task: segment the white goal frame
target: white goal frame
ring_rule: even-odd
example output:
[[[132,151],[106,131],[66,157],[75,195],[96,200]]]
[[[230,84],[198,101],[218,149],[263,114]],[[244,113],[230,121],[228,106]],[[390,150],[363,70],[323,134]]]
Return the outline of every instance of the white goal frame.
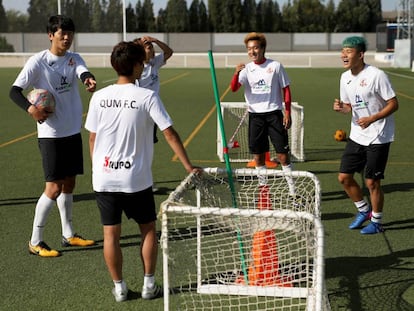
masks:
[[[323,226],[321,222],[319,206],[320,202],[320,193],[319,182],[315,178],[315,186],[316,190],[315,199],[316,208],[306,211],[302,211],[287,209],[263,210],[248,208],[237,208],[225,206],[203,206],[203,200],[199,190],[194,187],[194,175],[189,174],[169,196],[167,200],[162,203],[160,212],[162,220],[161,243],[163,254],[164,294],[164,311],[170,310],[170,297],[171,291],[170,278],[175,276],[169,274],[170,248],[170,239],[174,239],[174,233],[170,233],[169,221],[178,215],[190,215],[196,219],[196,231],[194,235],[197,240],[197,248],[193,253],[197,256],[196,265],[197,274],[195,289],[197,294],[204,295],[208,305],[208,300],[211,295],[266,297],[272,297],[276,299],[281,297],[306,299],[306,311],[330,311],[329,301],[325,292],[324,277],[324,239]],[[301,223],[306,222],[306,230],[312,231],[313,238],[309,243],[313,250],[313,269],[309,276],[313,279],[304,286],[297,286],[289,288],[277,285],[267,286],[262,286],[238,284],[209,284],[203,283],[201,268],[202,264],[201,247],[203,233],[201,217],[213,215],[219,217],[227,217],[231,219],[245,219],[248,223],[252,218],[265,220],[276,219],[275,224],[278,229],[280,225],[286,225],[285,230],[298,230],[288,226],[290,221]],[[237,178],[241,176],[253,176],[259,172],[255,169],[235,169],[232,174]],[[225,176],[226,170],[218,168],[206,168],[204,174],[209,174],[215,176]],[[276,177],[284,177],[287,175],[279,170],[266,170],[266,174]],[[189,192],[193,192],[195,205],[189,205],[184,197]],[[296,171],[294,175],[312,179],[314,175],[308,172]]]
[[[252,156],[249,152],[248,145],[248,115],[246,118],[244,114],[247,109],[247,104],[244,102],[221,102],[221,109],[224,126],[226,130],[226,139],[229,141],[236,130],[238,132],[235,138],[243,138],[239,148],[230,148],[228,153],[230,162],[248,162],[252,160]],[[304,143],[304,107],[296,102],[292,102],[291,107],[291,111],[292,125],[288,132],[289,134],[289,141],[291,160],[297,162],[305,162]],[[220,122],[217,122],[217,154],[221,162],[224,162],[224,155],[223,146],[226,146],[228,142],[223,145],[220,126]],[[240,123],[230,129],[226,124],[226,120],[227,112],[232,108],[236,110]],[[270,149],[273,158],[276,157],[272,145]]]

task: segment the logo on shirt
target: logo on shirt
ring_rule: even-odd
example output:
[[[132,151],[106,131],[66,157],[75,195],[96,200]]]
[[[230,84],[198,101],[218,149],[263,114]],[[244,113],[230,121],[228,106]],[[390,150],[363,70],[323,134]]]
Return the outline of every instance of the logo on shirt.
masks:
[[[72,83],[67,82],[67,76],[61,76],[60,82],[60,86],[56,87],[55,90],[59,93],[61,93],[66,92],[70,90],[72,85],[70,84]]]
[[[111,170],[130,169],[132,165],[130,161],[111,161],[109,156],[105,156],[104,163],[103,165],[104,169],[108,171]]]
[[[362,79],[360,82],[360,86],[362,87],[366,87],[368,84],[366,80],[367,79]]]
[[[367,107],[368,103],[364,101],[362,97],[360,95],[356,94],[355,99],[355,104],[353,106],[354,109],[362,109]]]
[[[68,62],[68,66],[74,66],[76,63],[73,59],[72,57],[71,57]]]

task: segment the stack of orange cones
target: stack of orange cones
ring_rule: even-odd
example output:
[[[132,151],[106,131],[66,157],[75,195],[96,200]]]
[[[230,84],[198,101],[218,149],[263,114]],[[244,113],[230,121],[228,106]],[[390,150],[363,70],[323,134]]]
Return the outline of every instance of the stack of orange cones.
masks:
[[[273,230],[265,230],[254,233],[252,247],[252,263],[249,267],[248,276],[248,285],[255,286],[273,286],[292,287],[292,284],[289,279],[281,276],[279,270],[278,248],[275,234]],[[265,210],[272,209],[270,198],[269,186],[264,185],[260,187],[258,206],[258,209]],[[243,283],[240,279],[237,283]]]
[[[265,164],[266,168],[271,169],[276,168],[278,165],[278,163],[270,159],[270,152],[266,152],[265,157]],[[247,167],[250,168],[254,168],[256,167],[256,163],[254,159],[247,163]]]

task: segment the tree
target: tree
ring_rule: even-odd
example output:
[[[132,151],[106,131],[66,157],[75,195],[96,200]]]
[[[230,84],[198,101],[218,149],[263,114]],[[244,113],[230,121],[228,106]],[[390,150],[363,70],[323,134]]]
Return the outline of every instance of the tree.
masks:
[[[29,5],[28,12],[29,16],[27,24],[27,28],[26,31],[31,33],[40,32],[45,32],[46,28],[47,22],[50,16],[57,14],[57,2],[54,0],[30,0]]]
[[[122,0],[109,0],[109,3],[106,12],[106,19],[105,17],[108,32],[118,32],[118,33],[123,31],[123,20],[122,22],[123,15],[123,11]]]
[[[131,3],[130,2],[126,8],[126,13],[125,11],[126,17],[126,31],[129,32],[135,32],[137,28],[136,21],[136,16],[132,7]]]
[[[282,31],[285,32],[296,32],[297,30],[297,24],[298,22],[297,17],[296,10],[292,5],[290,0],[288,0],[288,2],[287,3],[283,5],[282,14],[283,23],[282,26]]]
[[[27,28],[28,15],[15,10],[9,10],[6,12],[6,16],[8,23],[8,28],[7,32],[13,33],[24,32]]]
[[[188,32],[188,12],[186,2],[185,0],[169,0],[167,4],[166,13],[166,32]]]
[[[220,0],[208,0],[209,15],[209,19],[210,31],[213,32],[221,32],[222,26],[221,28],[222,22],[221,17],[222,12],[221,5],[223,2]]]
[[[0,0],[0,32],[7,32],[8,30],[8,21],[5,10],[4,9],[2,2],[2,0]]]
[[[340,32],[371,32],[376,30],[376,25],[381,22],[382,18],[381,13],[381,4],[380,0],[342,0],[339,4],[337,11],[336,16],[338,22],[335,31]]]
[[[256,29],[256,5],[255,0],[244,0],[242,5],[241,18],[241,31],[244,32],[250,32]]]
[[[151,0],[144,0],[144,2],[141,6],[141,2],[140,0],[137,2],[136,9],[136,16],[135,14],[137,27],[136,31],[143,32],[152,32],[156,30],[155,21],[153,10],[153,4]]]
[[[13,45],[9,44],[6,39],[6,38],[1,36],[0,39],[0,52],[13,52],[15,51]]]
[[[221,32],[240,32],[241,26],[241,15],[242,9],[241,5],[240,0],[228,0],[222,2],[221,10],[222,17]]]
[[[265,32],[275,32],[280,31],[282,22],[282,16],[279,9],[279,5],[271,0],[261,0],[257,6],[257,11],[256,27],[258,31]]]
[[[303,0],[294,2],[294,8],[296,5],[296,11],[298,23],[298,30],[296,31],[303,32],[324,32],[325,30],[324,26],[325,22],[325,7],[321,4],[320,0]]]
[[[104,30],[104,12],[100,0],[92,0],[91,11],[91,17],[90,15],[91,21],[91,31],[94,32],[103,32]]]
[[[208,20],[207,9],[203,1],[195,0],[193,0],[190,6],[188,16],[189,14],[189,31],[194,32],[207,32],[209,28],[208,25]]]
[[[325,14],[325,24],[324,26],[325,32],[333,32],[335,28],[336,23],[335,14],[335,7],[334,2],[333,0],[329,0],[329,1],[326,7]]]
[[[167,14],[166,10],[162,9],[160,9],[158,13],[158,15],[156,19],[156,28],[158,32],[166,32],[166,26]]]
[[[79,0],[65,0],[62,11],[64,14],[71,17],[75,25],[76,32],[89,32],[91,29],[91,23],[90,25],[91,19],[89,14],[92,10],[93,4],[89,1]]]

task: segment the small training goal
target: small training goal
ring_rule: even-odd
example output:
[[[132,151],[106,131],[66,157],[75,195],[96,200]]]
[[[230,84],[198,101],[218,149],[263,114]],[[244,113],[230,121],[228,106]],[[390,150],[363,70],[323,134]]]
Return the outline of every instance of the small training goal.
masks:
[[[218,168],[206,168],[204,174],[197,176],[190,173],[161,205],[162,224],[161,243],[163,251],[164,293],[164,310],[260,310],[285,311],[300,310],[315,311],[330,310],[324,287],[323,227],[320,218],[320,189],[318,179],[310,172],[294,171],[288,175],[280,170],[234,169],[232,172],[234,187],[229,187],[229,180],[225,170]],[[295,196],[289,193],[286,177],[293,178],[295,185]],[[262,184],[258,175],[266,174],[266,184]]]
[[[230,162],[250,162],[253,156],[249,153],[248,144],[248,119],[247,104],[244,102],[221,102],[221,109],[225,132],[227,136],[227,142],[223,144],[219,122],[217,122],[217,154],[221,162],[224,162],[223,148],[227,145],[229,158]],[[288,132],[289,136],[289,142],[291,157],[292,161],[301,162],[305,161],[304,146],[304,108],[296,102],[292,102],[291,107],[291,111],[292,125]],[[275,153],[271,145],[270,150],[273,150],[270,154],[272,159],[275,158]]]

